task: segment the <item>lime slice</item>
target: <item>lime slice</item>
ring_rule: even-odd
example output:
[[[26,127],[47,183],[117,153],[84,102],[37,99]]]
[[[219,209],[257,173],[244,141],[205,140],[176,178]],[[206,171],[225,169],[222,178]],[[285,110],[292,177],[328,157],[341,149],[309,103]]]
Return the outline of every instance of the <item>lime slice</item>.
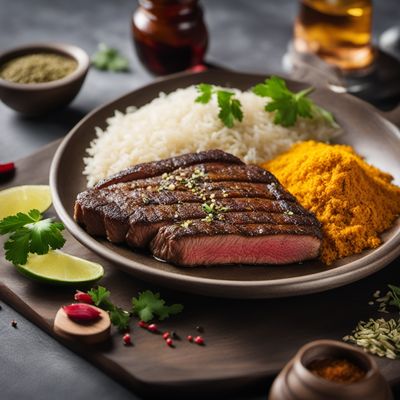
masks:
[[[52,202],[51,198],[50,187],[47,185],[26,185],[24,186],[20,186],[14,187],[0,191],[0,220],[8,216],[17,214],[19,212],[27,213],[29,211],[33,209],[38,209],[41,213],[45,211],[50,207]]]
[[[43,255],[30,254],[27,263],[22,266],[16,266],[17,270],[24,275],[32,279],[43,282],[61,285],[69,285],[88,284],[100,279],[104,274],[104,268],[99,264],[64,253],[56,250]]]

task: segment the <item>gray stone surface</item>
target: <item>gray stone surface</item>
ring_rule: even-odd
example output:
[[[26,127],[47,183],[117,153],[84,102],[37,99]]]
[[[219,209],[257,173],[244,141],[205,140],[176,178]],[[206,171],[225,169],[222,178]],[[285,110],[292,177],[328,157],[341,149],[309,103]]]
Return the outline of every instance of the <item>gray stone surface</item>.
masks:
[[[73,43],[82,47],[91,55],[100,41],[120,49],[129,58],[132,68],[131,73],[121,74],[107,73],[91,70],[81,92],[69,108],[47,117],[38,119],[24,119],[0,103],[0,163],[14,160],[27,155],[49,142],[64,135],[88,112],[96,107],[146,83],[153,79],[140,65],[133,50],[130,35],[130,17],[136,6],[135,0],[0,0],[0,51],[34,41],[59,41]],[[78,400],[133,399],[137,397],[88,363],[63,347],[3,303],[0,313],[0,400],[39,399]],[[297,7],[297,0],[202,0],[211,39],[207,60],[234,69],[267,73],[281,71],[281,59],[286,49]],[[375,11],[374,32],[375,38],[384,30],[400,22],[399,0],[374,1]],[[19,328],[15,330],[9,325],[12,319],[18,320]]]

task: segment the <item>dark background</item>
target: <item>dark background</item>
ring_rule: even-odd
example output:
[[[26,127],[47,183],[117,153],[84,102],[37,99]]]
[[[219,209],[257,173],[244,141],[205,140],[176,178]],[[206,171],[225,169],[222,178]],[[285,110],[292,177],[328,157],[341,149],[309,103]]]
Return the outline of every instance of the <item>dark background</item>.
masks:
[[[0,163],[16,160],[29,154],[47,143],[63,136],[90,110],[146,83],[153,79],[139,63],[134,53],[130,35],[130,17],[136,6],[135,0],[0,0],[0,52],[16,46],[36,41],[46,42],[53,41],[69,42],[80,46],[90,54],[94,52],[98,43],[103,42],[117,48],[129,58],[132,72],[123,74],[107,73],[91,70],[79,95],[70,107],[45,118],[35,119],[22,118],[0,103]],[[78,356],[63,347],[6,305],[1,302],[0,323],[0,400],[39,399],[97,399],[136,399],[136,396]],[[237,70],[263,73],[282,72],[281,61],[291,36],[293,23],[297,10],[297,0],[202,0],[210,36],[210,45],[207,57],[208,61]],[[374,1],[374,36],[375,42],[384,30],[400,22],[400,7],[399,0]],[[15,330],[9,326],[12,319],[17,319],[19,328]],[[258,399],[265,398],[265,395],[250,395],[246,398]]]

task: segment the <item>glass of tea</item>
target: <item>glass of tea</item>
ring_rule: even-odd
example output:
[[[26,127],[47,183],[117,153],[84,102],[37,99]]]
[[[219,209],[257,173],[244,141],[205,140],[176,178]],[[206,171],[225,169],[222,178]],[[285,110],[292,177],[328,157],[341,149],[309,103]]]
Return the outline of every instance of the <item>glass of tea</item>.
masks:
[[[296,51],[314,53],[328,63],[335,65],[343,70],[357,70],[365,68],[372,64],[374,57],[374,52],[372,46],[372,0],[300,0],[300,9],[298,17],[295,23],[294,36],[294,47]]]

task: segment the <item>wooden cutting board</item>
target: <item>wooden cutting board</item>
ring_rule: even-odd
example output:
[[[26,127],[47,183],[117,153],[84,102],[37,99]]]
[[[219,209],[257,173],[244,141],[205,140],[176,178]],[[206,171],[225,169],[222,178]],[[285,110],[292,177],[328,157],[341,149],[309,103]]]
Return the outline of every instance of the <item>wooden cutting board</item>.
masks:
[[[129,307],[131,297],[137,295],[138,291],[148,289],[159,291],[168,302],[180,302],[186,307],[181,314],[158,324],[162,330],[175,330],[182,339],[176,341],[176,349],[168,348],[160,335],[152,334],[132,324],[133,347],[125,347],[119,332],[113,331],[111,339],[107,344],[84,347],[56,336],[52,329],[54,317],[60,306],[72,302],[75,289],[42,285],[28,280],[17,272],[12,265],[6,262],[2,250],[0,262],[0,298],[47,332],[121,382],[141,393],[153,395],[173,393],[174,397],[187,395],[234,391],[246,387],[267,384],[304,343],[317,339],[327,338],[339,340],[353,329],[359,320],[371,317],[398,317],[398,314],[379,314],[375,307],[367,304],[376,289],[385,290],[388,283],[399,284],[400,259],[373,276],[345,287],[318,294],[283,299],[261,300],[228,300],[190,295],[171,291],[142,282],[120,271],[88,250],[66,233],[67,242],[64,248],[65,252],[101,263],[107,272],[100,283],[111,291],[113,301],[123,307]],[[14,179],[0,188],[24,184],[43,184],[48,182],[49,164],[59,142],[55,142],[29,157],[17,162],[17,173]],[[385,377],[392,384],[400,383],[400,360],[376,359]],[[203,327],[206,346],[202,347],[190,343],[185,339],[188,334],[195,335],[198,325]],[[48,215],[54,215],[54,211],[50,210]]]

